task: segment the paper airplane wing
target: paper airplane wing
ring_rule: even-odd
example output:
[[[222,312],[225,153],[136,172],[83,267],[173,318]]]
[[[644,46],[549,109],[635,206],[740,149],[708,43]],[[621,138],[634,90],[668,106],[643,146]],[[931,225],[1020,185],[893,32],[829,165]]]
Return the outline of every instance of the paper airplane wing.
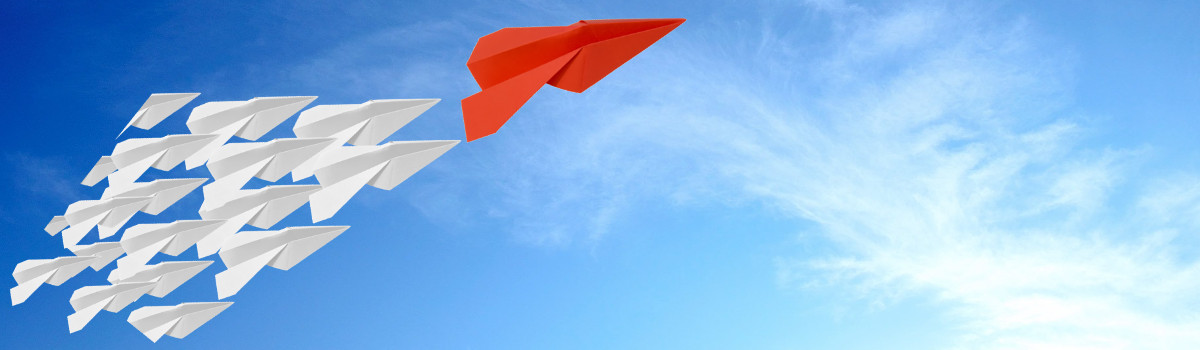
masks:
[[[220,253],[223,262],[229,269],[217,274],[216,279],[219,300],[236,293],[255,275],[265,266],[271,266],[283,270],[288,270],[349,228],[348,226],[314,226],[312,227],[293,227],[278,231],[250,231],[241,233],[227,241]]]
[[[236,123],[252,115],[253,111],[245,112],[239,109],[244,109],[251,101],[214,101],[202,104],[192,109],[186,122],[187,127],[192,134],[212,134],[228,126]]]
[[[361,113],[357,113],[361,108],[362,104],[338,104],[334,105],[317,105],[301,112],[293,128],[295,135],[302,138],[310,138],[329,137],[355,125],[363,123],[365,118],[360,117]]]
[[[96,225],[98,229],[100,238],[105,238],[110,237],[118,231],[138,212],[144,210],[146,206],[153,202],[154,197],[126,197],[111,199],[115,202],[126,204],[112,206],[103,219],[99,221]],[[119,201],[123,199],[128,199],[129,202]]]
[[[110,283],[152,282],[155,287],[146,293],[156,297],[164,297],[213,263],[210,261],[172,261],[146,266],[136,266],[131,268],[127,277],[123,277],[115,271],[109,275],[108,279]]]
[[[62,231],[62,238],[66,247],[74,246],[94,227],[99,226],[100,238],[106,238],[116,233],[134,214],[142,209],[152,201],[153,197],[122,197],[108,199],[85,201],[79,201],[68,206],[65,217],[70,226]]]
[[[126,253],[119,242],[101,242],[96,244],[77,246],[73,247],[72,251],[76,256],[85,257],[90,256],[95,258],[91,261],[90,265],[93,270],[99,271],[117,258]]]
[[[206,236],[196,243],[198,257],[202,258],[216,253],[228,238],[232,237],[261,211],[261,209],[267,205],[263,204],[258,207],[253,208],[231,218],[222,220],[222,224],[210,234]]]
[[[253,99],[256,110],[247,125],[237,132],[236,136],[253,141],[258,139],[287,119],[298,112],[317,98],[316,96],[295,96],[293,97],[262,97]]]
[[[119,243],[129,255],[118,261],[119,274],[125,276],[130,273],[129,268],[144,265],[160,252],[173,256],[178,255],[202,239],[212,234],[223,226],[225,222],[221,220],[181,220],[168,224],[142,224],[134,226],[126,230]]]
[[[10,289],[10,294],[13,306],[25,301],[43,283],[58,286],[88,267],[94,257],[87,257],[61,257],[53,259],[37,259],[27,260],[17,264],[12,274],[18,285]]]
[[[308,202],[308,196],[312,193],[320,189],[320,185],[294,185],[289,188],[278,191],[267,191],[275,198],[265,203],[265,205],[254,218],[250,220],[247,224],[261,229],[269,229],[281,220]],[[283,186],[271,186],[274,187],[285,187]]]
[[[420,170],[427,166],[459,143],[458,139],[447,141],[397,141],[388,144],[392,147],[403,150],[396,156],[390,159],[380,173],[369,182],[371,186],[385,190],[390,190],[410,177]]]
[[[540,65],[487,88],[480,92],[463,99],[461,103],[463,110],[467,140],[472,141],[494,133],[518,110],[548,81],[578,53],[578,49],[552,59]]]
[[[319,137],[333,137],[348,130],[347,137],[341,143],[349,143],[356,146],[369,145],[377,145],[440,101],[439,99],[390,99],[388,100],[374,100],[356,105],[324,105],[311,108],[301,113],[293,130],[297,136],[306,138]]]
[[[549,83],[564,90],[582,92],[681,24],[683,19],[642,19],[636,20],[606,20],[584,21],[564,27],[505,28],[480,39],[467,64],[483,91],[463,100],[462,104],[468,142],[494,133],[544,84]]]
[[[185,124],[193,134],[210,134],[218,136],[186,160],[186,168],[191,169],[204,164],[213,154],[233,136],[253,141],[261,137],[317,98],[314,96],[297,96],[293,97],[260,97],[245,101],[233,101],[211,102],[195,107]]]
[[[66,220],[65,216],[54,216],[50,222],[47,225],[44,230],[52,236],[56,235],[68,226],[70,225]]]
[[[140,308],[131,312],[128,322],[154,342],[166,335],[176,338],[183,338],[233,304],[232,302],[202,302],[198,303],[182,303],[175,306],[149,306]]]
[[[487,89],[525,73],[559,57],[575,51],[585,43],[572,42],[569,33],[578,28],[579,24],[568,26],[528,27],[518,27],[504,28],[480,38],[468,59],[468,68],[482,89]]]
[[[303,138],[301,139],[287,139],[272,141],[277,143],[274,150],[275,154],[270,161],[256,176],[261,179],[273,182],[277,181],[304,162],[310,160],[323,150],[331,146],[337,146],[335,138]]]
[[[379,147],[365,148],[370,146],[349,147],[338,150],[349,156],[344,159],[329,163],[316,171],[318,182],[322,184],[322,189],[312,194],[310,198],[313,222],[318,222],[331,217],[343,206],[366,184],[382,189],[389,190],[432,162],[458,143],[457,139],[447,141],[395,141]],[[342,156],[335,155],[330,157],[333,161]]]
[[[136,183],[120,186],[111,186],[104,191],[101,198],[105,199],[117,197],[151,197],[152,199],[141,211],[151,215],[157,215],[208,180],[204,178],[180,178],[178,179],[163,179],[142,183]]]
[[[657,19],[653,20],[584,20],[580,35],[593,41],[583,46],[579,54],[552,78],[547,83],[562,89],[578,93],[582,92],[643,51],[683,23],[685,19]]]
[[[146,283],[127,283],[105,286],[88,286],[77,289],[70,298],[70,303],[76,312],[68,316],[69,333],[73,333],[82,329],[87,324],[102,310],[113,312],[119,312],[127,306],[138,299],[153,288],[154,282]]]
[[[140,129],[147,130],[153,127],[170,115],[197,97],[199,93],[160,93],[156,94],[152,94],[130,121],[122,130],[118,137],[131,126]]]
[[[273,259],[267,265],[278,269],[287,271],[348,229],[350,226],[312,226],[310,227],[294,227],[284,230],[283,234],[288,241],[283,250]]]
[[[93,186],[117,170],[117,167],[110,156],[102,156],[89,172],[81,183],[86,186]]]
[[[126,296],[113,300],[105,305],[104,309],[113,312],[118,312],[147,292],[153,287],[154,282],[142,282],[140,283],[122,283],[114,285],[100,286],[87,286],[77,289],[72,295],[70,299],[70,303],[73,309],[78,311],[117,295],[127,294]]]
[[[206,206],[202,204],[199,214],[205,220],[223,220],[235,218],[241,214],[253,211],[255,213],[247,224],[260,228],[267,229],[303,205],[308,202],[308,195],[320,189],[321,185],[277,185],[255,190],[244,190],[235,195],[227,202]]]
[[[252,141],[256,140],[282,122],[316,99],[316,96],[290,96],[286,97],[260,97],[245,101],[230,101],[210,102],[197,107],[193,110],[186,123],[190,131],[194,134],[213,134],[225,130],[232,125],[241,125],[241,127],[231,130],[233,135]]]
[[[332,138],[301,138],[299,139],[279,139],[268,142],[227,144],[215,153],[208,163],[208,168],[217,182],[232,181],[229,185],[221,186],[223,191],[238,191],[251,178],[255,177],[268,181],[277,181],[302,163],[314,157],[322,150],[333,144],[336,140]]]
[[[146,171],[152,167],[161,170],[170,170],[186,159],[195,156],[202,148],[218,139],[220,135],[171,135],[165,137],[153,139],[129,139],[117,144],[111,157],[116,171],[108,175],[110,186],[132,184]]]

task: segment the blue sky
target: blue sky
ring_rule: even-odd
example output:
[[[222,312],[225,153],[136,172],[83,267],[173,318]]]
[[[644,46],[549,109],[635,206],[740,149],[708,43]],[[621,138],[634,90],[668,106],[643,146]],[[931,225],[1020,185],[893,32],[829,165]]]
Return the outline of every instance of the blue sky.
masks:
[[[0,246],[1,266],[68,253],[40,228],[73,201],[96,198],[103,189],[77,185],[98,157],[109,153],[121,128],[151,92],[201,92],[199,99],[151,131],[131,130],[123,138],[184,132],[185,111],[201,103],[263,96],[316,95],[318,105],[392,98],[442,98],[442,102],[392,137],[396,140],[464,138],[458,101],[478,90],[464,65],[476,38],[503,27],[569,24],[581,19],[683,17],[689,21],[582,95],[544,88],[498,134],[455,148],[392,192],[366,188],[328,223],[353,227],[290,271],[265,270],[232,299],[236,304],[183,340],[166,338],[153,345],[124,320],[135,307],[215,300],[214,265],[164,299],[146,297],[120,314],[101,313],[82,332],[67,334],[68,297],[75,288],[102,283],[107,272],[86,271],[61,287],[42,286],[26,303],[0,310],[0,339],[13,348],[217,348],[607,349],[1195,349],[1200,343],[1200,177],[1200,38],[1200,5],[1194,2],[848,2],[820,1],[507,3],[354,1],[320,4],[281,2],[154,4],[74,2],[0,5],[0,102],[5,106],[0,168],[0,210],[6,244]],[[201,199],[198,191],[159,216],[139,215],[133,223],[193,219]],[[148,174],[148,178],[207,174],[179,170]],[[280,225],[302,224],[309,211],[303,208]],[[289,122],[273,135],[288,136]]]

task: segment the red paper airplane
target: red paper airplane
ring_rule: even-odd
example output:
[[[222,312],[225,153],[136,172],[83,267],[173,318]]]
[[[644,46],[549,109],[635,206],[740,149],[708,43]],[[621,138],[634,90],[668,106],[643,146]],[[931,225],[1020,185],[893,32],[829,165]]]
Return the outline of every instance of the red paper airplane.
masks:
[[[619,20],[584,20],[569,26],[505,28],[480,38],[469,59],[467,65],[482,91],[462,100],[467,140],[471,141],[495,133],[545,83],[572,92],[582,92],[683,23],[685,19],[623,19]]]

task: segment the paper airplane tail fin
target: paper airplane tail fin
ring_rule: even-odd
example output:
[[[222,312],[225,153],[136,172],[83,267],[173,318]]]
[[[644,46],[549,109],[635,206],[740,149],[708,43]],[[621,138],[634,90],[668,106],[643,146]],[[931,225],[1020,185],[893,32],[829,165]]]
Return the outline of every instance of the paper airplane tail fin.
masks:
[[[534,69],[521,74],[509,80],[502,82],[464,99],[462,103],[467,140],[471,141],[494,133],[540,89],[542,85],[572,59],[580,50],[576,50],[559,57]]]
[[[10,295],[13,306],[23,303],[44,283],[49,280],[56,271],[51,271],[24,282],[10,289]]]
[[[69,333],[75,333],[83,328],[110,302],[116,298],[110,297],[102,301],[78,310],[67,317],[68,323]]]

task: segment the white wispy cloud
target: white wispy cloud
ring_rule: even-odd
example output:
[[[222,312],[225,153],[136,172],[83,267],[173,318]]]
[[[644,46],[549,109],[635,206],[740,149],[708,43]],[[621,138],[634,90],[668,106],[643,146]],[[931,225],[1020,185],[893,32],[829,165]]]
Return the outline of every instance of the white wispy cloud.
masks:
[[[430,20],[363,35],[331,48],[288,69],[286,80],[321,89],[335,88],[339,95],[333,98],[356,98],[386,96],[442,96],[461,90],[473,84],[463,69],[465,63],[440,60],[436,57],[461,56],[469,53],[466,46],[446,46],[446,42],[471,42],[470,34],[461,22],[452,20]]]
[[[785,286],[853,289],[865,300],[884,304],[910,295],[929,293],[944,303],[963,326],[952,331],[962,349],[1183,349],[1200,345],[1200,314],[1195,309],[1200,278],[1192,232],[1200,195],[1195,177],[1147,173],[1137,161],[1154,148],[1114,149],[1088,137],[1095,126],[1070,110],[1070,52],[1044,42],[1030,23],[971,6],[932,4],[871,9],[826,3],[811,10],[829,33],[807,38],[788,30],[789,18],[768,18],[763,26],[728,23],[689,24],[585,95],[544,91],[504,128],[509,137],[492,141],[507,172],[487,173],[499,186],[485,189],[496,198],[482,211],[507,220],[530,241],[556,244],[604,236],[607,222],[644,202],[751,201],[818,223],[824,237],[839,249],[836,255],[780,258],[780,277]]]
[[[79,183],[83,179],[81,175],[77,178],[70,173],[78,167],[70,166],[65,159],[53,157],[44,157],[18,152],[8,152],[3,155],[4,162],[10,168],[7,173],[12,175],[10,186],[16,192],[23,192],[23,195],[35,195],[56,203],[70,203],[81,197],[83,192]]]
[[[845,46],[826,62],[833,80],[847,84],[836,93],[816,99],[831,127],[813,130],[765,129],[743,135],[751,154],[730,156],[721,168],[748,184],[750,192],[823,225],[826,235],[843,247],[846,254],[819,259],[804,257],[784,260],[785,284],[832,280],[859,288],[866,297],[931,292],[952,306],[963,323],[961,348],[1048,349],[1183,349],[1200,345],[1200,315],[1187,307],[1198,301],[1191,291],[1200,283],[1194,251],[1179,251],[1161,219],[1188,213],[1158,203],[1188,204],[1187,195],[1162,191],[1134,194],[1143,205],[1131,207],[1111,197],[1113,192],[1144,186],[1129,177],[1151,178],[1155,175],[1136,172],[1136,156],[1149,150],[1113,150],[1085,141],[1077,121],[1039,112],[1056,108],[1062,95],[1045,88],[1059,86],[1064,74],[1053,61],[1040,60],[1051,48],[1031,46],[1032,36],[1019,21],[999,28],[963,19],[949,8],[915,8],[864,14],[872,18],[847,29]],[[813,123],[793,116],[791,105],[776,105],[767,118]],[[1144,221],[1140,208],[1152,208],[1160,223]]]
[[[1200,346],[1200,299],[1194,292],[1199,286],[1200,175],[1154,173],[1140,165],[1140,157],[1157,152],[1152,146],[1118,150],[1090,137],[1100,125],[1071,108],[1072,52],[1038,34],[1037,25],[978,4],[927,3],[870,8],[836,1],[811,1],[805,7],[761,2],[761,9],[688,23],[581,96],[545,88],[495,137],[472,143],[424,171],[438,173],[408,187],[418,210],[447,225],[486,224],[488,232],[503,227],[523,242],[556,246],[601,240],[611,223],[643,205],[707,203],[754,204],[815,222],[820,231],[803,239],[828,241],[836,254],[779,258],[780,284],[786,287],[840,289],[874,306],[916,295],[933,295],[962,326],[950,330],[961,349],[1185,349]],[[335,82],[361,90],[409,93],[384,77],[415,76],[413,84],[449,83],[455,89],[468,84],[458,62],[399,67],[389,62],[375,62],[369,54],[418,33],[404,27],[365,38],[293,70],[317,83]],[[462,28],[440,23],[438,33],[462,36]]]

